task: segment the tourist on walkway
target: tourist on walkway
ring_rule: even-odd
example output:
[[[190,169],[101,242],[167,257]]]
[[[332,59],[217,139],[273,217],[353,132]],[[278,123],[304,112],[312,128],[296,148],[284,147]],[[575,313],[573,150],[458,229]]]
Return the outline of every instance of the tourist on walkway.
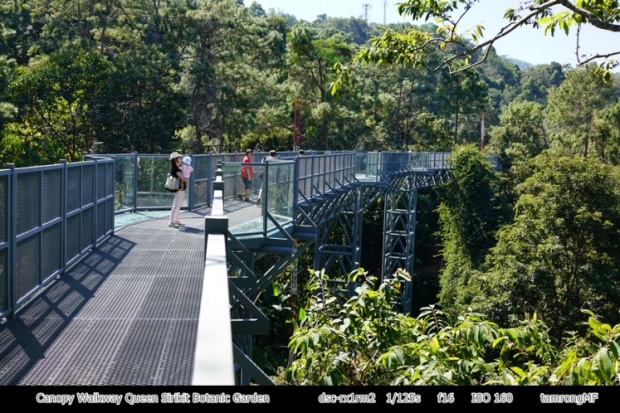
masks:
[[[248,165],[252,162],[252,149],[246,149],[245,153],[245,157],[243,158],[242,165],[240,171],[241,177],[243,184],[243,193],[238,194],[238,198],[243,201],[250,202],[250,191],[252,183],[252,179],[254,175],[252,165]]]
[[[170,227],[178,228],[185,225],[179,221],[179,214],[184,199],[185,191],[184,189],[188,183],[183,176],[181,169],[182,157],[177,151],[170,154],[170,175],[178,177],[181,182],[180,189],[174,192],[174,199],[170,214],[169,223]]]
[[[258,197],[256,204],[260,206],[262,201],[263,186],[264,170],[264,166],[259,175],[260,181],[260,187]],[[268,162],[268,161],[277,159],[277,154],[276,150],[272,149],[269,153],[268,157],[263,159],[263,162]]]

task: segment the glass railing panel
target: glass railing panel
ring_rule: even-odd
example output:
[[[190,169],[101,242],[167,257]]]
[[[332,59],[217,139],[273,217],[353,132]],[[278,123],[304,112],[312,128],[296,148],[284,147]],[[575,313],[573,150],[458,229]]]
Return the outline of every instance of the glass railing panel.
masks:
[[[136,208],[141,209],[169,208],[172,206],[174,195],[162,186],[170,170],[170,160],[168,155],[141,155],[138,159],[138,170],[137,197]],[[183,205],[187,206],[187,191]],[[130,171],[133,166],[132,162],[128,167]]]
[[[295,197],[294,188],[295,190],[294,162],[283,162],[273,161],[268,163],[265,169],[265,205],[270,214],[281,223],[291,221],[294,216],[294,203]],[[268,231],[273,224],[267,221]]]

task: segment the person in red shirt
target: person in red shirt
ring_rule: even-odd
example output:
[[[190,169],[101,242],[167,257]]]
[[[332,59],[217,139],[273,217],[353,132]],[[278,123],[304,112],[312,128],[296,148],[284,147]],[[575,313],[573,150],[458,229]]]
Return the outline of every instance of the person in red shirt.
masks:
[[[252,184],[252,180],[254,173],[252,165],[244,165],[252,162],[252,150],[247,148],[245,152],[245,156],[243,159],[241,168],[240,172],[243,183],[243,193],[238,194],[239,199],[245,201],[250,202],[250,189]]]

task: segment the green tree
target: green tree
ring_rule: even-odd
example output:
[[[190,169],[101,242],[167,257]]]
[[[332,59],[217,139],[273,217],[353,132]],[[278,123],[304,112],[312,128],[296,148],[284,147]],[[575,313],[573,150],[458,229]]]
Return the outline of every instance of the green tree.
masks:
[[[19,147],[26,148],[42,147],[39,143],[27,142],[19,145],[20,140],[47,140],[40,157],[34,156],[26,165],[35,159],[54,164],[60,157],[72,161],[81,160],[84,152],[129,152],[135,150],[155,153],[168,149],[170,139],[182,118],[182,101],[153,67],[146,65],[139,67],[133,58],[127,60],[117,57],[114,64],[96,51],[89,52],[79,48],[74,50],[64,49],[34,60],[27,66],[21,66],[8,92],[12,103],[19,108],[19,116],[8,132],[15,157],[13,161],[23,166],[28,157],[17,156]]]
[[[522,72],[516,64],[503,57],[497,55],[493,48],[484,63],[477,68],[481,75],[481,79],[487,84],[491,111],[487,111],[486,118],[488,120],[496,117],[501,107],[506,104],[508,91],[519,86],[521,82]]]
[[[160,7],[149,1],[59,2],[43,2],[35,0],[27,3],[15,2],[10,12],[1,15],[15,28],[15,40],[7,44],[8,53],[21,61],[20,69],[9,90],[12,103],[18,108],[19,117],[8,129],[4,148],[9,147],[20,164],[31,155],[16,155],[24,148],[41,147],[39,143],[25,142],[36,138],[49,141],[34,159],[56,161],[59,154],[69,160],[79,160],[84,152],[96,150],[119,152],[138,150],[153,152],[165,151],[183,115],[180,96],[171,87],[174,78],[175,56],[169,49],[174,36],[166,32],[171,16],[178,16],[174,7]]]
[[[549,141],[544,124],[543,108],[539,103],[520,100],[515,100],[502,109],[500,116],[500,125],[491,127],[489,131],[490,139],[488,148],[501,156],[503,167],[510,168],[513,163],[514,159],[528,159],[536,156],[549,147]]]
[[[467,287],[472,273],[483,265],[486,255],[496,242],[496,232],[501,225],[508,220],[507,208],[499,191],[500,182],[497,174],[493,171],[485,155],[471,145],[457,148],[452,154],[450,176],[447,182],[437,187],[441,201],[438,211],[441,228],[441,236],[443,247],[442,253],[445,265],[441,272],[439,301],[446,312],[452,315],[458,314],[466,307],[469,300]]]
[[[258,10],[241,7],[235,0],[216,1],[212,0],[202,0],[192,3],[192,8],[187,10],[183,18],[184,25],[179,28],[186,43],[179,43],[178,53],[182,54],[182,73],[181,90],[189,99],[188,110],[189,122],[195,129],[195,140],[189,150],[199,153],[203,152],[208,141],[215,138],[220,142],[217,150],[237,151],[259,140],[258,132],[273,129],[273,124],[278,123],[269,107],[275,106],[280,109],[286,106],[284,95],[279,83],[283,80],[282,70],[284,62],[286,28],[281,19],[273,17],[264,18],[254,16]]]
[[[596,136],[595,141],[595,148],[598,158],[613,165],[620,165],[620,100],[612,105],[605,107],[602,111],[598,113],[595,119],[594,124]]]
[[[453,127],[453,138],[455,144],[461,144],[479,140],[479,135],[478,130],[480,115],[488,105],[488,87],[481,79],[479,74],[475,71],[469,71],[450,75],[447,71],[443,71],[439,81],[435,89],[436,96],[440,103],[439,112],[452,117]],[[461,132],[462,124],[468,124],[462,120],[469,121],[470,127]]]
[[[301,99],[308,112],[306,112],[314,122],[306,125],[306,134],[314,137],[314,147],[334,150],[333,145],[338,145],[335,139],[332,145],[329,139],[330,133],[330,125],[337,116],[340,109],[329,93],[330,85],[334,78],[333,65],[340,60],[349,59],[353,52],[352,48],[341,33],[333,33],[317,30],[308,25],[301,25],[294,26],[289,35],[287,41],[289,50],[288,57],[291,82],[295,83],[295,92]]]
[[[450,73],[462,72],[483,63],[493,52],[493,45],[498,40],[525,26],[544,29],[544,33],[553,35],[559,28],[568,34],[572,28],[579,32],[579,28],[584,25],[592,26],[597,29],[616,32],[620,30],[620,16],[617,12],[618,1],[583,0],[577,5],[568,0],[545,2],[538,0],[525,0],[519,9],[508,8],[503,15],[507,23],[495,34],[479,42],[485,36],[482,24],[462,30],[462,17],[473,7],[484,7],[470,0],[441,1],[431,0],[405,0],[397,4],[398,13],[404,17],[411,17],[413,21],[432,21],[438,26],[436,31],[428,31],[423,27],[405,26],[403,31],[388,29],[379,36],[371,38],[369,45],[360,49],[353,58],[354,63],[365,63],[410,65],[414,67],[426,66],[428,53],[442,55],[436,65],[428,66],[430,70],[439,71],[444,68]],[[578,44],[579,66],[598,61],[599,72],[605,81],[611,80],[611,71],[618,63],[610,57],[620,54],[620,51],[603,54],[592,54],[584,58]],[[332,84],[332,93],[336,94],[350,81],[354,65],[344,65],[340,68],[338,79]]]
[[[13,104],[20,108],[19,118],[15,121],[30,133],[23,134],[12,128],[16,133],[13,137],[21,136],[25,140],[47,140],[41,155],[48,163],[56,163],[59,159],[46,159],[44,154],[47,150],[52,157],[62,152],[62,157],[70,161],[81,160],[84,151],[92,148],[96,139],[96,132],[89,112],[97,106],[95,102],[105,86],[104,80],[108,64],[96,54],[67,51],[63,53],[55,53],[46,58],[40,58],[29,65],[20,67],[15,79],[10,88],[9,95]],[[31,148],[39,145],[32,142],[24,145]],[[22,165],[23,159],[12,159]]]
[[[521,71],[521,78],[519,83],[508,88],[505,93],[505,100],[509,102],[516,100],[523,100],[536,102],[546,107],[547,96],[550,88],[560,86],[565,79],[565,70],[559,63],[553,62],[549,64],[537,65],[526,68]]]
[[[369,38],[369,34],[370,26],[366,20],[359,18],[349,17],[351,18],[328,18],[321,22],[317,22],[317,26],[329,30],[336,30],[341,32],[349,37],[351,42],[360,46],[366,44]]]
[[[10,30],[6,29],[0,21],[0,101],[0,136],[6,121],[12,119],[16,112],[16,108],[10,103],[5,100],[12,73],[16,65],[16,61],[3,54],[3,50],[7,50],[3,46],[4,42],[14,33]]]
[[[471,283],[473,294],[472,307],[499,323],[537,313],[551,329],[554,337],[558,338],[578,320],[582,308],[590,309],[600,317],[613,323],[620,320],[617,305],[620,295],[620,251],[616,243],[620,237],[620,182],[617,169],[591,159],[553,157],[543,153],[531,161],[529,177],[517,188],[519,197],[515,207],[514,222],[503,227],[498,234],[498,243],[491,251],[488,258],[489,271],[476,274]]]
[[[594,122],[597,112],[611,103],[613,84],[609,82],[605,82],[597,75],[595,67],[591,66],[585,68],[573,69],[566,73],[566,80],[558,87],[549,91],[548,104],[545,110],[545,117],[547,121],[547,128],[552,139],[550,145],[552,150],[558,154],[587,157],[596,156],[596,146],[602,146],[596,139],[600,137],[595,134]]]

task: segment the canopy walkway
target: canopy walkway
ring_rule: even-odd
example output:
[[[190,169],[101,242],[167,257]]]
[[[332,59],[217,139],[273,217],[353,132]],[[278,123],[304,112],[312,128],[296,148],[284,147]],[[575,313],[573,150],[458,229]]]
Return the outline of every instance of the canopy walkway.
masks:
[[[361,152],[307,153],[301,158],[295,153],[281,153],[277,161],[262,163],[263,154],[255,154],[253,167],[264,179],[253,179],[251,203],[237,199],[242,187],[238,172],[243,154],[193,155],[194,170],[181,219],[187,224],[181,229],[167,227],[171,196],[162,189],[167,169],[167,155],[101,155],[83,162],[0,170],[0,262],[0,385],[219,385],[274,384],[252,360],[252,336],[268,333],[269,320],[254,303],[259,294],[305,251],[314,247],[314,268],[345,275],[357,267],[362,255],[362,216],[364,209],[378,198],[385,198],[382,277],[390,276],[398,267],[413,273],[417,189],[439,184],[449,178],[449,153],[401,153]],[[255,272],[255,264],[266,255],[277,255],[276,263],[262,275]],[[409,311],[411,304],[411,285],[402,291],[400,310]],[[336,228],[347,235],[343,245],[330,245],[329,236]],[[261,187],[264,191],[259,204],[255,202]]]

